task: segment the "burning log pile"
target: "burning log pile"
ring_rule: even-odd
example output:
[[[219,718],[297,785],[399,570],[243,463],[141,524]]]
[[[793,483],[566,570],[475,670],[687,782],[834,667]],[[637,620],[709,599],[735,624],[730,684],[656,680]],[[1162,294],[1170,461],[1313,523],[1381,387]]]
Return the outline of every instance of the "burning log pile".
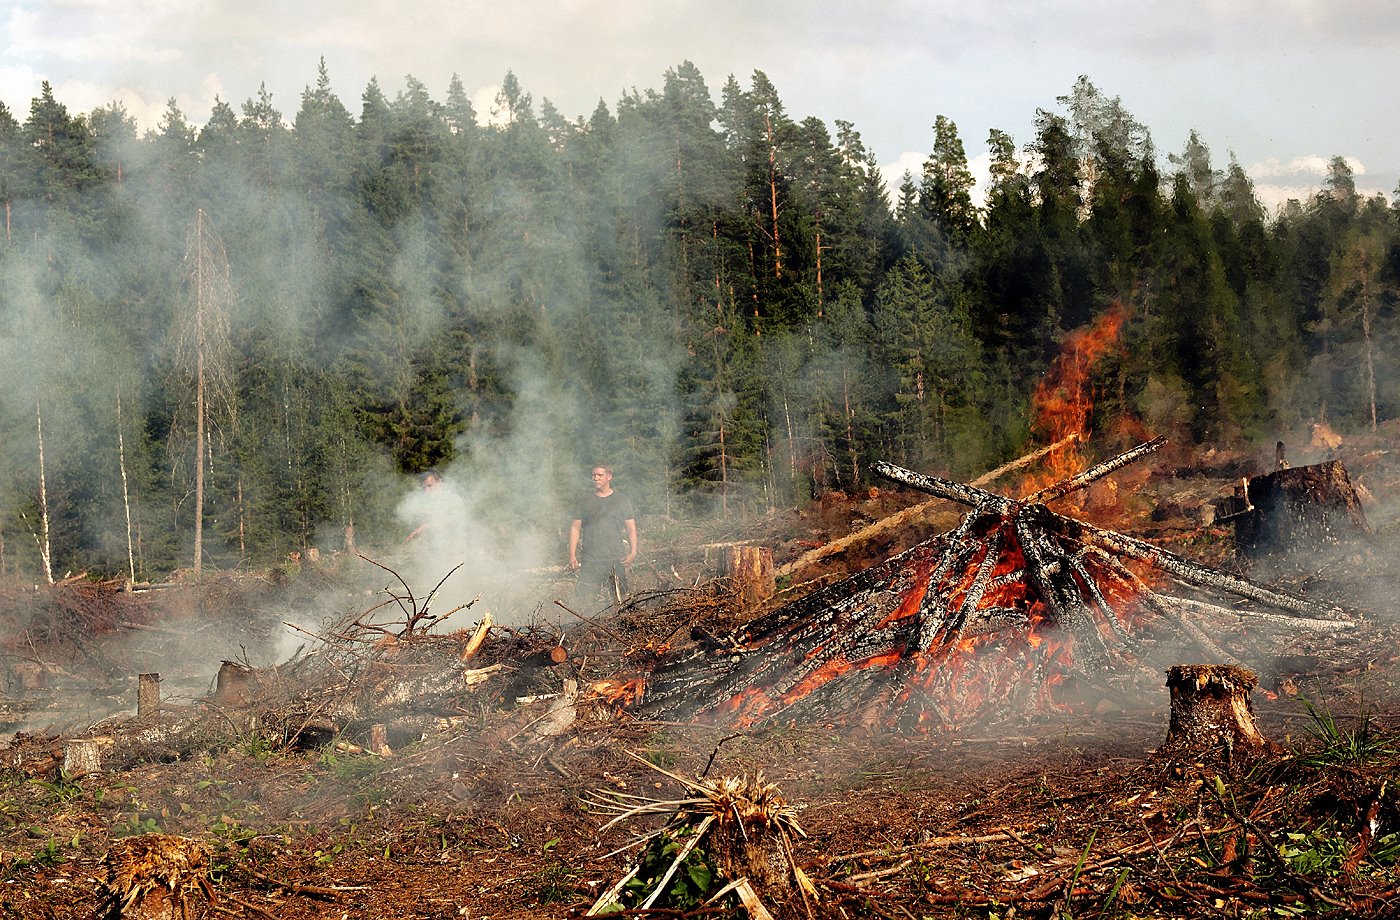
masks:
[[[1021,500],[880,463],[876,470],[887,478],[972,508],[955,529],[762,617],[724,639],[703,635],[699,649],[658,669],[649,680],[641,710],[656,716],[708,713],[745,727],[786,714],[819,720],[846,719],[920,727],[949,726],[1035,707],[1061,707],[1085,692],[1105,694],[1113,677],[1144,670],[1154,644],[1169,643],[1178,651],[1190,648],[1210,659],[1233,664],[1239,661],[1212,637],[1228,626],[1334,631],[1354,626],[1343,611],[1222,572],[1138,539],[1054,512],[1047,505],[1159,449],[1164,440],[1152,440]]]

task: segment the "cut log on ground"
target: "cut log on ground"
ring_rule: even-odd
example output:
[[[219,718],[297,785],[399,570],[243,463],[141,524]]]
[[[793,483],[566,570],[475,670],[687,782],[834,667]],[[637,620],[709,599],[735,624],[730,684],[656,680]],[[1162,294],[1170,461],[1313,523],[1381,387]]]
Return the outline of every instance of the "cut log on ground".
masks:
[[[1167,686],[1170,691],[1171,708],[1168,736],[1158,754],[1178,759],[1182,756],[1230,764],[1269,752],[1274,748],[1259,730],[1254,718],[1251,694],[1258,684],[1257,676],[1251,671],[1231,665],[1210,664],[1206,665],[1175,665],[1167,670]]]

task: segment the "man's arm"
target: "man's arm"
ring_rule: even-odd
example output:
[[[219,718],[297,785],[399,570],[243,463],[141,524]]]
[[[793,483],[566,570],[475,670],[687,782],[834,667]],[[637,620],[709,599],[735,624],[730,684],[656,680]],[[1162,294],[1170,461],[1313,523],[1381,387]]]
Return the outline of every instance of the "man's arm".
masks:
[[[582,523],[581,519],[574,519],[571,525],[568,544],[569,562],[569,568],[576,569],[580,566],[577,557],[577,550],[581,532]]]
[[[638,543],[637,528],[635,519],[630,518],[625,521],[625,525],[628,537],[629,551],[627,555],[623,558],[622,563],[629,566],[636,558],[638,550]]]

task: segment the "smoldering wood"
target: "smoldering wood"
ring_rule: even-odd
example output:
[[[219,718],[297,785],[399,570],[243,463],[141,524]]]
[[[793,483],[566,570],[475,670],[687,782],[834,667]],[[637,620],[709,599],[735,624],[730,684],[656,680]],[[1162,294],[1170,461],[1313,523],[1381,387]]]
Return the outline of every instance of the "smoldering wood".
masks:
[[[874,469],[888,478],[972,508],[953,530],[758,618],[725,638],[703,638],[699,648],[669,660],[650,675],[640,712],[665,717],[707,712],[743,725],[764,721],[789,712],[811,718],[839,717],[880,707],[885,722],[957,721],[983,692],[962,678],[1001,655],[1003,690],[991,705],[1010,706],[1010,697],[1044,696],[1071,655],[1059,651],[1070,642],[1073,673],[1095,686],[1099,675],[1138,666],[1146,643],[1155,648],[1164,639],[1186,644],[1219,661],[1237,661],[1199,620],[1219,624],[1221,611],[1272,629],[1342,630],[1355,625],[1343,610],[1206,566],[1149,543],[1057,513],[1041,503],[1010,499],[977,487],[929,476],[881,462]],[[1157,450],[1161,439],[1138,446],[1037,494],[1059,498]],[[963,658],[989,646],[967,643],[988,638],[996,644],[993,658],[969,666]],[[1041,645],[1050,636],[1059,636],[1054,647]]]
[[[1244,510],[1232,516],[1237,550],[1242,559],[1273,572],[1300,568],[1310,570],[1356,546],[1366,544],[1372,533],[1356,488],[1342,462],[1333,460],[1319,464],[1279,469],[1244,481]]]
[[[843,551],[853,545],[868,540],[882,533],[919,519],[939,503],[934,499],[905,509],[875,522],[855,532],[809,551],[798,558],[777,568],[774,573],[779,577],[789,576],[827,557]],[[1079,438],[1078,433],[1072,433],[1056,442],[1033,451],[983,474],[968,484],[974,487],[986,485],[1006,474],[1029,465],[1058,450],[1067,447]]]
[[[1033,504],[1047,504],[1054,500],[1084,488],[1099,480],[1157,450],[1167,442],[1166,437],[1158,437],[1119,454],[1103,462],[1090,467],[1078,475],[1047,487],[1031,495],[1026,501]]]

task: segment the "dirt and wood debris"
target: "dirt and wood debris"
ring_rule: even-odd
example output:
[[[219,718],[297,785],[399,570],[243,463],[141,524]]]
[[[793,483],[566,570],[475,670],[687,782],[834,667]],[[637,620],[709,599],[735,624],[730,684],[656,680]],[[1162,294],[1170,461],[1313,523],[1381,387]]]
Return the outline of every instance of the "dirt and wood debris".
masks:
[[[810,880],[813,889],[774,894],[754,888],[763,908],[775,916],[1283,916],[1334,910],[1345,916],[1392,916],[1399,829],[1392,777],[1399,768],[1392,713],[1399,711],[1393,626],[1364,620],[1355,630],[1311,630],[1290,645],[1285,657],[1303,670],[1286,673],[1282,666],[1267,678],[1278,699],[1258,698],[1261,731],[1286,749],[1239,773],[1208,758],[1150,758],[1162,745],[1169,711],[1159,672],[1144,709],[1128,710],[1126,699],[1074,711],[1030,708],[993,726],[903,737],[884,732],[879,720],[775,722],[737,732],[727,726],[644,720],[597,697],[597,680],[649,670],[709,605],[715,620],[739,615],[724,606],[723,592],[660,592],[632,608],[559,629],[491,629],[464,662],[463,653],[476,630],[451,636],[351,620],[326,647],[277,669],[230,672],[247,678],[237,698],[191,705],[215,708],[223,729],[176,756],[111,760],[102,773],[64,777],[53,754],[67,739],[29,736],[9,745],[0,853],[7,881],[0,916],[90,916],[112,842],[154,833],[184,836],[210,847],[215,901],[188,897],[194,916],[350,917],[557,916],[584,912],[627,872],[631,854],[605,855],[634,839],[621,826],[601,831],[607,819],[585,804],[607,790],[663,800],[683,799],[692,785],[762,771],[780,788],[807,837],[792,836],[792,865]],[[668,909],[668,917],[744,911],[735,901]],[[403,720],[374,755],[373,727]],[[678,778],[661,776],[624,753],[633,750]],[[393,692],[405,708],[374,707],[376,694]],[[160,718],[171,723],[190,716],[167,702]],[[48,749],[48,767],[37,770],[36,750]],[[466,675],[501,666],[469,686]],[[328,736],[313,746],[317,718]],[[569,721],[555,734],[535,726]],[[1310,712],[1290,692],[1308,696]]]

